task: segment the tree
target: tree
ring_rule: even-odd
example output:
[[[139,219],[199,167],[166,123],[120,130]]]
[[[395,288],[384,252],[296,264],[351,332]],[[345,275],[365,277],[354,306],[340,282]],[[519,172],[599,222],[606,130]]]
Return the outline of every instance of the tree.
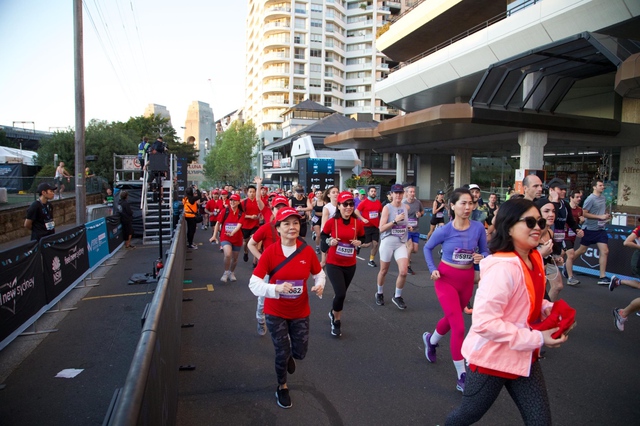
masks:
[[[215,144],[205,159],[204,171],[207,178],[216,182],[223,184],[241,185],[251,179],[251,161],[254,156],[254,148],[258,142],[258,138],[256,129],[252,122],[241,123],[236,121],[224,132],[217,135]]]

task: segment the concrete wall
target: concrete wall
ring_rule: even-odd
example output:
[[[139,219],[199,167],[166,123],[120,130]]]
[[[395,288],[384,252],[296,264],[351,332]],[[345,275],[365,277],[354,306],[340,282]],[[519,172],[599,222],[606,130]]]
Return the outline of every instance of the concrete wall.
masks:
[[[0,211],[0,244],[7,243],[20,238],[31,235],[31,231],[23,227],[26,214],[27,206],[21,206]],[[54,220],[57,226],[75,223],[76,218],[75,213],[75,198],[67,198],[69,199],[56,200],[52,201],[54,208]],[[102,203],[102,194],[93,194],[87,196],[87,205]]]

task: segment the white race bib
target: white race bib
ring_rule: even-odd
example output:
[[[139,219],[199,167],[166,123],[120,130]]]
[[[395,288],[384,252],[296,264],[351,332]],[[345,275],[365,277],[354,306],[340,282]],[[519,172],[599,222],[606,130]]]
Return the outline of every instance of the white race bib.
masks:
[[[47,231],[49,231],[54,230],[55,226],[55,224],[54,220],[50,220],[52,221],[45,222],[45,227]]]
[[[467,265],[473,263],[473,259],[474,251],[470,249],[455,248],[453,252],[452,257],[452,262],[456,264],[463,265]]]
[[[355,247],[351,244],[343,243],[338,241],[338,245],[336,247],[336,255],[347,257],[353,257],[353,256],[355,252]]]
[[[406,226],[402,225],[394,225],[391,230],[391,235],[402,237],[406,232],[407,230]]]
[[[229,233],[233,232],[236,228],[238,224],[236,223],[225,223],[225,233]]]
[[[374,219],[378,218],[378,212],[376,211],[372,211],[370,212],[369,213],[369,219]]]

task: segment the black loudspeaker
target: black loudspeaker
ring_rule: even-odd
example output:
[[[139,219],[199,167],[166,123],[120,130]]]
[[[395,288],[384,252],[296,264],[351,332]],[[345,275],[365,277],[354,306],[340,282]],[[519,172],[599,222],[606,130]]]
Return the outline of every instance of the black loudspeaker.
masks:
[[[157,153],[155,154],[149,154],[148,161],[148,169],[153,172],[169,172],[169,155],[162,153]]]

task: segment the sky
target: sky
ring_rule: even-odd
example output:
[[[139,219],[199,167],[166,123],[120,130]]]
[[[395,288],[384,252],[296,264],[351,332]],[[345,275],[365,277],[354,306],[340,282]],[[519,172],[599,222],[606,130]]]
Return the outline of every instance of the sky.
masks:
[[[129,117],[143,115],[146,106],[152,103],[166,106],[170,113],[173,126],[181,138],[188,108],[192,101],[201,101],[210,104],[216,121],[244,105],[245,30],[248,0],[83,0],[85,120],[127,121]],[[0,0],[0,125],[11,125],[16,122],[15,126],[45,131],[61,130],[75,127],[73,0]]]

